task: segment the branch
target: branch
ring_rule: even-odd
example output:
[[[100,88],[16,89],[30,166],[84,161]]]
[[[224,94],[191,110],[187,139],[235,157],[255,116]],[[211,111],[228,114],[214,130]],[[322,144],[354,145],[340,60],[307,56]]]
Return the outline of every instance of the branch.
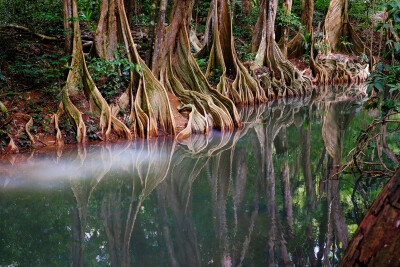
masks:
[[[53,36],[49,36],[35,32],[26,27],[18,25],[12,24],[6,24],[8,25],[4,25],[3,28],[12,28],[24,31],[32,34],[42,39],[42,40],[53,41],[59,41],[60,39],[60,38]]]

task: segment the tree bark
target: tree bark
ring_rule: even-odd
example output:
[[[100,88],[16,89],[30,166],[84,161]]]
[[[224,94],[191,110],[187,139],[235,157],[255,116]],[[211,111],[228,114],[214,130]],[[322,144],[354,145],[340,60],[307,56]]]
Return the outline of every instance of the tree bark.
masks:
[[[152,61],[154,50],[155,33],[156,29],[157,8],[158,1],[159,0],[152,0],[151,8],[150,23],[148,34],[149,39],[148,42],[149,47],[147,49],[145,58],[145,62],[147,66],[151,69],[152,69]]]
[[[161,64],[160,59],[160,54],[162,51],[162,46],[164,38],[165,27],[164,27],[166,15],[166,11],[168,2],[168,0],[160,0],[159,16],[156,28],[155,38],[154,45],[154,52],[152,57],[152,61],[150,66],[154,74],[157,75],[160,64]]]
[[[281,49],[283,54],[287,59],[288,53],[288,46],[287,48],[289,37],[289,28],[287,27],[283,27],[282,30],[282,34],[281,41],[282,39]],[[282,5],[283,8],[286,15],[290,15],[291,14],[292,4],[292,0],[285,0]]]
[[[325,19],[325,24],[324,28],[326,41],[329,46],[335,51],[340,52],[345,52],[350,54],[353,52],[360,53],[364,52],[366,48],[362,41],[358,35],[354,30],[349,20],[348,13],[348,0],[331,0],[329,7],[328,12]]]
[[[374,202],[355,233],[349,245],[341,262],[340,266],[400,266],[400,259],[398,253],[400,242],[400,169],[399,168]]]
[[[73,42],[73,38],[72,32],[73,34],[72,17],[72,5],[71,0],[63,0],[64,20],[64,54],[69,55],[72,53]]]
[[[117,49],[118,38],[117,34],[117,30],[116,5],[116,1],[110,0],[102,0],[100,8],[100,15],[99,20],[96,31],[94,37],[94,44],[96,52],[100,59],[104,61],[112,61],[116,58],[114,53]]]

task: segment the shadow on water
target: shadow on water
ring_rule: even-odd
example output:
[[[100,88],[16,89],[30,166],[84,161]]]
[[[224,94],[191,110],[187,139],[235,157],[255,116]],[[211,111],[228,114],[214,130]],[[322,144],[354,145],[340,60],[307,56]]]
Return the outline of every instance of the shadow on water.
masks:
[[[329,266],[337,264],[349,240],[349,230],[354,231],[355,220],[348,192],[342,192],[336,172],[344,154],[355,141],[355,135],[346,143],[346,132],[350,129],[352,134],[360,130],[352,121],[365,115],[362,111],[356,111],[356,102],[325,96],[325,100],[308,98],[286,101],[240,110],[244,127],[233,132],[212,132],[208,135],[195,135],[180,143],[167,138],[114,145],[84,147],[26,157],[24,163],[0,162],[0,265],[65,265],[82,266],[86,265],[139,266],[199,266],[206,265],[227,266],[292,265]]]

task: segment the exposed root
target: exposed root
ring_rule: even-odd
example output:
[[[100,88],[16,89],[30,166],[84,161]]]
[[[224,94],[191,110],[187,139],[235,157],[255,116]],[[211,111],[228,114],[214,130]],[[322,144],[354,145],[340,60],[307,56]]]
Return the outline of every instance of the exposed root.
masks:
[[[5,153],[10,153],[10,154],[14,153],[18,153],[19,152],[18,148],[15,144],[12,137],[8,134],[9,139],[10,139],[9,143],[6,148],[5,151]]]
[[[43,40],[50,41],[59,41],[59,38],[54,36],[49,36],[35,32],[34,32],[28,28],[20,25],[10,24],[6,25],[2,27],[14,28],[15,29],[24,31],[36,36]]]
[[[131,106],[131,111],[130,122],[136,124],[130,128],[136,128],[139,136],[145,138],[150,138],[158,135],[158,125],[165,133],[173,135],[175,134],[175,123],[167,94],[165,89],[161,83],[156,78],[140,57],[136,49],[130,30],[128,21],[126,16],[123,0],[118,0],[118,6],[119,22],[121,30],[121,34],[125,45],[130,62],[136,65],[136,70],[131,72],[131,84],[128,89],[128,93]],[[136,89],[136,98],[133,102],[133,90]],[[135,113],[135,119],[133,116]]]
[[[119,120],[114,116],[112,116],[111,119],[112,124],[112,128],[117,135],[122,138],[124,138],[128,140],[132,140],[133,138],[132,134],[127,126]]]
[[[190,32],[190,41],[191,45],[196,52],[196,53],[200,51],[201,49],[201,45],[200,41],[197,37],[196,32],[192,29]]]
[[[233,102],[218,91],[212,88],[208,82],[190,51],[189,42],[185,27],[182,27],[178,35],[179,37],[174,55],[171,53],[166,67],[162,70],[161,74],[162,80],[167,88],[183,101],[186,104],[193,103],[202,116],[208,119],[208,127],[213,127],[222,131],[227,130],[232,130],[235,126],[240,128],[241,122],[237,110]]]
[[[208,123],[206,118],[199,113],[194,105],[190,104],[191,105],[185,105],[180,108],[180,111],[186,110],[184,111],[190,110],[189,119],[186,128],[179,133],[176,138],[177,140],[181,140],[189,137],[193,133],[209,134],[208,133]]]
[[[26,124],[25,127],[25,131],[29,138],[31,146],[33,147],[35,146],[35,142],[34,138],[31,133],[30,131],[33,126],[33,119],[31,116],[29,120]]]
[[[267,98],[264,91],[258,82],[250,75],[248,71],[238,58],[236,52],[233,41],[232,24],[231,12],[229,2],[214,0],[210,8],[214,12],[213,16],[219,20],[213,20],[212,38],[213,40],[207,70],[206,77],[213,76],[215,68],[216,69],[222,70],[222,75],[220,78],[220,82],[217,87],[218,91],[239,105],[253,105],[253,104],[266,102]],[[233,76],[235,80],[232,80],[227,76]]]
[[[53,114],[51,122],[52,125],[54,122],[54,126],[56,133],[55,139],[56,145],[60,147],[61,146],[64,144],[61,131],[59,127],[59,118],[61,113],[62,115],[62,105],[60,105],[60,106],[57,113]]]
[[[334,54],[329,53],[327,56],[320,54],[314,59],[312,51],[311,53],[311,60],[310,64],[315,76],[313,83],[320,85],[341,84],[345,85],[356,84],[360,84],[366,81],[370,75],[369,68],[369,64],[362,64],[350,59],[346,55]]]
[[[233,124],[233,123],[226,110],[222,109],[215,104],[211,96],[196,91],[186,90],[181,83],[176,77],[173,73],[171,62],[169,59],[167,72],[165,75],[165,84],[166,88],[172,92],[185,103],[192,103],[196,107],[198,111],[203,117],[207,119],[207,127],[213,127],[218,129],[224,131],[226,127]]]
[[[269,67],[272,71],[272,82],[274,86],[281,87],[281,90],[277,92],[279,97],[290,97],[307,95],[311,93],[313,89],[311,79],[308,77],[303,75],[289,60],[285,59],[278,46],[275,41],[267,47],[267,52],[266,59]]]
[[[65,114],[71,123],[76,132],[76,139],[78,144],[85,143],[86,141],[86,127],[83,121],[82,115],[78,109],[75,106],[70,99],[67,92],[66,93],[66,89],[63,89],[63,97],[62,104],[61,102],[57,112],[58,116],[58,119],[65,111]]]

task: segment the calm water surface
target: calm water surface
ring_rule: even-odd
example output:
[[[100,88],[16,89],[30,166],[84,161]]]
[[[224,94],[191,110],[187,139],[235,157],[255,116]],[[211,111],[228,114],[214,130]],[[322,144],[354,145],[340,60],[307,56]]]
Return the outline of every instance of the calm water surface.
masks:
[[[244,127],[234,132],[225,133],[211,132],[208,136],[196,135],[178,144],[169,138],[72,149],[27,155],[23,163],[13,163],[12,157],[0,162],[0,265],[29,266],[203,266],[255,266],[278,265],[317,266],[336,265],[357,225],[349,190],[337,179],[328,179],[335,174],[337,164],[342,161],[355,141],[366,115],[354,102],[329,98],[322,100],[307,98],[241,110]]]

